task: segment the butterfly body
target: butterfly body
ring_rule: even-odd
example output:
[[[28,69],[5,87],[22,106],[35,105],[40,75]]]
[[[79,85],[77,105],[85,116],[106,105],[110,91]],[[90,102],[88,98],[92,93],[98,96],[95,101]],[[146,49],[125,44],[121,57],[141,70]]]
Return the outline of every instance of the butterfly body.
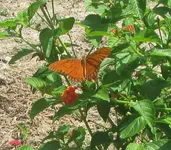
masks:
[[[88,79],[92,79],[95,78],[98,70],[98,68],[101,62],[104,58],[108,57],[109,53],[110,55],[111,49],[109,48],[101,48],[99,49],[93,53],[86,57],[84,57],[81,59],[73,58],[69,58],[60,60],[53,63],[48,67],[50,70],[58,72],[66,75],[70,78],[74,80],[81,81]]]

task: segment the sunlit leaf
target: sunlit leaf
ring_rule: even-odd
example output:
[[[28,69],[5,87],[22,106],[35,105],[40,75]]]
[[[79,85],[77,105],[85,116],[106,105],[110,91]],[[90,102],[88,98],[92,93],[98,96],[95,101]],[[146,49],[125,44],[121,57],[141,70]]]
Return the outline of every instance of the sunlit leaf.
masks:
[[[18,150],[36,150],[34,148],[28,145],[24,145],[20,147],[19,146]]]
[[[143,118],[146,122],[151,128],[152,130],[153,128],[153,126],[155,117],[154,104],[153,105],[152,101],[148,100],[140,100],[142,101],[133,102],[131,103],[131,107],[133,107]]]
[[[144,150],[142,145],[135,143],[129,143],[131,144],[127,145],[126,150]]]
[[[41,112],[47,108],[53,103],[52,99],[44,98],[42,98],[38,100],[32,104],[32,106],[30,114],[30,118],[32,119]]]
[[[129,120],[124,126],[125,127],[122,127],[120,134],[120,138],[126,139],[125,138],[131,137],[138,133],[143,129],[144,129],[147,123],[143,117],[141,116],[139,117],[134,117]]]

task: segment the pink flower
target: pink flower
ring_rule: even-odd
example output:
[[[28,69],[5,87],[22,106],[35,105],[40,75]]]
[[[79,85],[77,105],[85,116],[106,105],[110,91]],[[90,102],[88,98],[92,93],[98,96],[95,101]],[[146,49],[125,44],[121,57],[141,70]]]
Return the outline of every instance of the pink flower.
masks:
[[[21,141],[17,140],[13,140],[8,143],[12,146],[17,146],[21,145]]]

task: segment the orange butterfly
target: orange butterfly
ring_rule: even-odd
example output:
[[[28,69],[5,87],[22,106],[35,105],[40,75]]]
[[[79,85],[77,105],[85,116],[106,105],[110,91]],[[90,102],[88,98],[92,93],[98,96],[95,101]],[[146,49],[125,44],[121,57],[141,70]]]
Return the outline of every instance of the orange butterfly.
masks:
[[[81,81],[88,79],[88,80],[91,79],[97,78],[96,77],[98,69],[99,66],[102,60],[106,58],[110,54],[111,50],[111,48],[101,48],[99,49],[93,53],[86,57],[81,58],[83,59],[72,58],[64,59],[57,61],[53,63],[48,67],[50,70],[65,74],[66,75],[70,78],[74,80]]]

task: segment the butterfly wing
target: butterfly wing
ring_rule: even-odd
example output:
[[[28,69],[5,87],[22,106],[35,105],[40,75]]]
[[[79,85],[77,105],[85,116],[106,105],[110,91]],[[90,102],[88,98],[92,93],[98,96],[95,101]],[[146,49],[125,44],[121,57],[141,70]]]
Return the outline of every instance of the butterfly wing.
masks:
[[[53,63],[48,67],[49,69],[50,70],[58,72],[66,75],[70,78],[74,80],[80,81],[84,80],[83,69],[83,67],[81,63],[81,60],[77,59],[62,59],[64,60],[60,60]]]
[[[86,58],[86,66],[85,64],[86,68],[86,77],[87,79],[91,79],[95,78],[98,70],[98,68],[102,60],[104,60],[110,53],[112,49],[111,48],[107,48],[103,47],[105,48],[101,48],[96,51],[90,55]]]

